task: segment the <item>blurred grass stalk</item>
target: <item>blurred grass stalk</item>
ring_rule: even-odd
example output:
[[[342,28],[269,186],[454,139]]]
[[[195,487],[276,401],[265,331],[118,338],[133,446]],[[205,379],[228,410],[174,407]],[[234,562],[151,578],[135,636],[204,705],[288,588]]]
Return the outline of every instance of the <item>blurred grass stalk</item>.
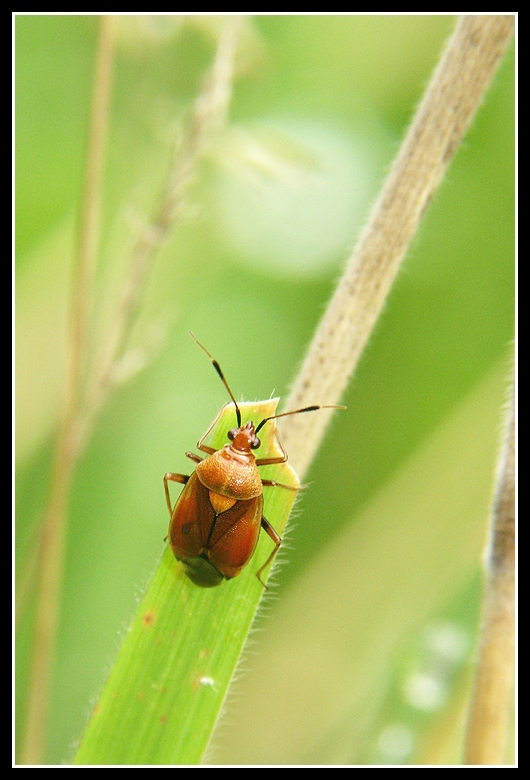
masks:
[[[512,397],[507,421],[504,446],[501,454],[491,518],[491,536],[490,547],[486,563],[486,585],[484,599],[481,636],[474,689],[471,700],[466,741],[465,763],[469,765],[498,765],[504,763],[510,702],[513,689],[515,624],[515,421],[514,395],[512,387]]]
[[[89,330],[89,319],[99,242],[99,219],[115,45],[112,17],[101,17],[100,21],[89,132],[85,178],[78,235],[77,264],[73,288],[70,339],[67,368],[60,411],[60,418],[48,505],[42,521],[38,559],[38,583],[34,646],[30,674],[30,685],[21,758],[24,765],[41,763],[44,750],[46,725],[55,644],[58,622],[67,522],[67,508],[75,466],[80,454],[79,425],[79,410],[86,367]]]
[[[465,16],[460,19],[436,70],[370,218],[315,336],[307,357],[287,403],[287,409],[310,405],[317,397],[322,404],[337,404],[354,370],[425,210],[482,100],[512,36],[514,16]],[[63,451],[62,475],[56,472],[53,491],[61,495],[60,516],[52,517],[50,504],[46,521],[46,537],[54,529],[54,547],[41,562],[41,569],[53,568],[53,605],[45,605],[42,584],[39,595],[39,614],[46,613],[48,625],[39,624],[32,675],[31,716],[25,743],[24,759],[26,763],[39,763],[42,755],[53,643],[56,631],[67,501],[75,456],[66,446],[67,438],[63,429],[63,440],[59,439],[58,452]],[[324,411],[308,422],[306,414],[284,419],[280,432],[292,465],[303,476],[323,436],[330,413]],[[161,207],[158,221],[153,224],[153,248],[149,250],[147,238],[140,238],[138,273],[143,282],[147,273],[146,266],[178,210],[185,183],[178,179],[170,189],[179,198]],[[139,304],[143,283],[132,282],[133,302],[127,299],[117,317],[123,318],[114,341],[118,351],[124,343],[128,325]],[[203,139],[182,147],[191,155],[190,166],[182,165],[181,175],[187,177],[202,147]],[[225,110],[230,92],[231,69],[220,69],[226,79]],[[202,127],[200,108],[204,100],[203,94],[195,103],[195,121]],[[91,423],[100,405],[99,400],[90,407]],[[234,28],[237,17],[231,17],[224,30]],[[216,62],[222,48],[223,32],[219,41]],[[117,356],[115,352],[107,364],[112,368]],[[96,370],[96,376],[112,376]],[[193,120],[190,124],[192,136],[195,125]]]
[[[73,286],[70,342],[68,351],[69,367],[66,374],[49,500],[43,517],[38,562],[38,586],[35,639],[30,675],[30,685],[21,759],[23,764],[40,764],[43,758],[54,651],[58,625],[69,497],[76,465],[87,444],[98,413],[115,383],[114,377],[140,306],[149,274],[158,250],[179,216],[186,190],[198,159],[206,147],[211,134],[223,127],[231,97],[234,62],[239,33],[244,17],[230,17],[220,30],[213,65],[203,88],[196,100],[165,189],[153,219],[140,233],[132,254],[120,301],[115,310],[114,322],[102,342],[93,367],[89,368],[90,319],[93,287],[99,244],[99,219],[116,35],[116,18],[103,15],[100,20],[87,154],[85,181],[80,216],[77,264]]]

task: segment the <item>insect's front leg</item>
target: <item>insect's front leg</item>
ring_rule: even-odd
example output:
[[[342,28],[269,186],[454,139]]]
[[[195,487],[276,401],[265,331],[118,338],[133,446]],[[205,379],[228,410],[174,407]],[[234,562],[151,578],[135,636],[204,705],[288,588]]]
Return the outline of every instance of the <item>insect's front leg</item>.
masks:
[[[202,444],[202,439],[197,445],[198,449],[208,454],[209,455],[211,455],[217,451],[216,449]]]
[[[171,505],[171,501],[169,492],[168,481],[171,481],[183,484],[186,484],[190,478],[189,475],[185,475],[173,473],[166,473],[164,476],[164,486],[166,498],[166,502],[168,507],[170,518],[171,518],[173,513],[173,509]]]
[[[197,448],[202,451],[210,455],[217,451],[217,450],[213,448],[203,444],[203,442],[208,436],[214,427],[216,423],[218,418],[216,418],[212,424],[205,433],[199,440],[197,444]]]
[[[283,448],[277,432],[276,433],[276,442],[282,454],[280,456],[269,458],[256,458],[256,466],[278,464],[287,462],[288,458],[287,454]]]
[[[256,459],[256,465],[259,466],[278,464],[285,463],[287,460],[287,456],[283,457],[265,458]]]

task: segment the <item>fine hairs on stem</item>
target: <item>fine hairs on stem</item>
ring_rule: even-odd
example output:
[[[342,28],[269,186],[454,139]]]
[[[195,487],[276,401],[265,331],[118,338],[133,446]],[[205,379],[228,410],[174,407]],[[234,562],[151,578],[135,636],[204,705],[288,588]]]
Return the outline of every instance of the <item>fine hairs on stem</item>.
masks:
[[[324,406],[337,404],[365,346],[403,259],[426,209],[476,111],[512,37],[514,16],[465,16],[459,21],[422,101],[387,180],[310,347],[309,351],[286,405],[286,410],[309,406],[316,397]],[[110,389],[115,366],[119,362],[138,310],[154,256],[181,212],[182,199],[196,163],[213,132],[224,122],[229,104],[235,52],[242,17],[228,17],[220,36],[209,80],[196,101],[177,160],[151,224],[138,238],[112,328],[90,372],[76,369],[67,387],[66,415],[58,439],[56,464],[45,521],[41,554],[37,624],[39,628],[31,674],[28,724],[24,742],[23,763],[41,763],[45,739],[45,726],[58,613],[58,607],[69,492],[75,465]],[[331,411],[316,415],[295,415],[282,419],[280,437],[302,479],[323,436]],[[83,335],[71,347],[74,363],[82,367],[86,358]],[[97,230],[88,230],[94,250],[88,253],[92,258],[97,252]],[[82,380],[85,375],[91,377],[87,388]],[[86,324],[86,315],[79,314],[79,321]],[[75,305],[89,308],[84,301]]]

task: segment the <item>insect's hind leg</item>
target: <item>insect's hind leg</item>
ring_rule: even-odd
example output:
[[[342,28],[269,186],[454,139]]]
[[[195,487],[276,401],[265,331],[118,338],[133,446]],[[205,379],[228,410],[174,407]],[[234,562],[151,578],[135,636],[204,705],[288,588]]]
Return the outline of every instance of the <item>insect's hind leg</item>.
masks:
[[[275,547],[263,565],[256,574],[257,578],[266,590],[268,590],[268,588],[261,578],[261,575],[263,571],[273,560],[281,545],[282,539],[265,517],[262,517],[261,522],[261,527],[267,534],[275,544]]]

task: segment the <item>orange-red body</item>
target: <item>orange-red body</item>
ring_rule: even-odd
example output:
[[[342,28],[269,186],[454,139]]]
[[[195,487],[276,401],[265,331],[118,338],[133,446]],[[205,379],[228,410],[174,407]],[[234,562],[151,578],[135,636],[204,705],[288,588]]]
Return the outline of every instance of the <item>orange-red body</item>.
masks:
[[[263,506],[262,483],[250,445],[254,434],[254,426],[250,423],[238,432],[233,442],[200,462],[186,484],[173,510],[169,528],[169,543],[176,558],[182,562],[188,575],[196,584],[206,587],[218,584],[225,578],[229,579],[237,576],[253,555],[260,533]]]
[[[186,574],[196,584],[202,587],[211,587],[238,575],[253,556],[262,527],[274,544],[274,549],[257,573],[258,580],[266,587],[261,578],[262,571],[271,563],[281,544],[281,538],[263,515],[263,486],[276,486],[291,490],[298,488],[268,480],[262,480],[257,466],[285,463],[288,457],[279,444],[281,456],[257,459],[252,452],[260,447],[261,443],[257,435],[266,423],[277,418],[324,408],[320,406],[311,406],[265,418],[255,427],[251,420],[242,426],[240,409],[218,363],[201,344],[197,343],[210,359],[227,390],[234,405],[238,427],[228,431],[229,442],[220,451],[203,444],[211,429],[198,441],[197,448],[209,456],[205,458],[187,452],[188,457],[197,463],[195,471],[191,476],[169,473],[164,476],[165,495],[170,517],[168,537],[173,554],[183,564]],[[171,503],[168,480],[186,485],[173,508]]]

